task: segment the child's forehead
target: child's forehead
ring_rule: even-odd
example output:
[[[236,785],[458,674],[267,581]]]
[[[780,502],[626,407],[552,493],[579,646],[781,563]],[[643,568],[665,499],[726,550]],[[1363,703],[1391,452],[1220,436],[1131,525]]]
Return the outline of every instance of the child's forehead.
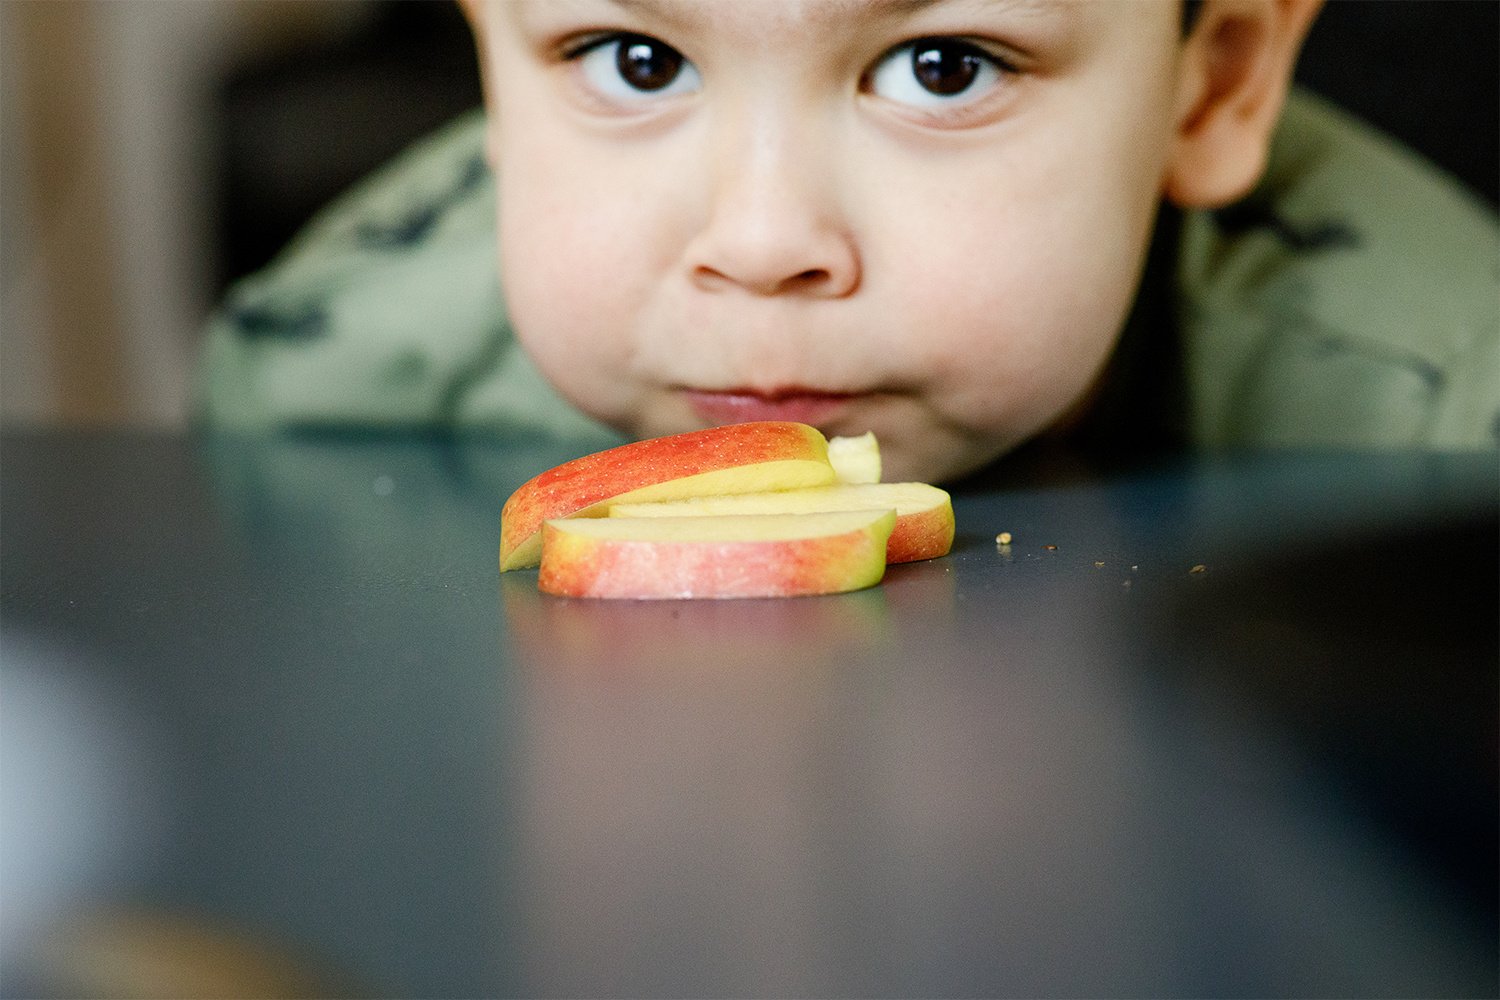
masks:
[[[1061,13],[1081,5],[1075,0],[740,0],[731,4],[718,0],[588,0],[665,17],[702,17],[715,19],[738,14],[803,24],[831,23],[852,20],[902,17],[929,10],[942,9],[990,13],[1005,12],[1018,14]]]
[[[1023,19],[1074,19],[1112,5],[1088,0],[525,0],[518,4],[513,0],[494,0],[504,6],[529,7],[537,14],[565,12],[606,16],[611,12],[631,15],[661,23],[692,27],[754,23],[766,27],[822,28],[895,21],[933,13],[1013,17]]]

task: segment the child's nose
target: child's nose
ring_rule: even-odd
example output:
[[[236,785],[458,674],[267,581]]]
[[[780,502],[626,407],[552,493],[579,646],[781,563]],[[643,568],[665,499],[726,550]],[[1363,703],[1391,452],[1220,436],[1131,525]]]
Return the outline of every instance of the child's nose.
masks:
[[[704,226],[688,248],[687,261],[694,284],[706,291],[742,290],[758,296],[800,296],[812,298],[838,298],[853,294],[861,280],[861,260],[850,226],[838,203],[837,183],[826,162],[809,147],[794,142],[760,141],[748,156],[726,158],[714,179]]]

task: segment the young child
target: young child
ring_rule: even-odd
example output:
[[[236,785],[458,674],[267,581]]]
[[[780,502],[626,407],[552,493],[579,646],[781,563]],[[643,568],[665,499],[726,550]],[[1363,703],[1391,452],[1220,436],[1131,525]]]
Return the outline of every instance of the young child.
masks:
[[[1410,154],[1312,97],[1288,94],[1293,65],[1318,0],[1205,0],[1200,4],[1047,0],[719,0],[465,0],[482,59],[488,111],[457,122],[330,208],[270,269],[239,284],[210,329],[203,367],[204,417],[224,427],[421,426],[570,435],[582,448],[751,418],[805,420],[832,435],[877,432],[888,478],[946,482],[983,467],[1029,439],[1059,438],[1108,450],[1181,446],[1494,447],[1500,430],[1500,238],[1493,214]]]

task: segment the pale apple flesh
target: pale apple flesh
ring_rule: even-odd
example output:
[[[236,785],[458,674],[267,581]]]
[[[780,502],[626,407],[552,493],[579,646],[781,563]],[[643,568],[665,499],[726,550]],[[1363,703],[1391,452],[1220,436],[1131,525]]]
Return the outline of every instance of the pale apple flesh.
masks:
[[[872,483],[864,484],[840,484],[796,490],[726,496],[706,496],[669,502],[609,504],[610,517],[692,517],[894,509],[897,520],[888,543],[887,561],[893,564],[945,556],[951,549],[956,529],[950,495],[946,491],[923,483]]]
[[[828,440],[828,459],[834,470],[837,482],[855,484],[880,483],[882,474],[882,465],[878,442],[873,432],[867,432],[863,435],[850,437],[833,437]]]
[[[778,597],[840,593],[876,585],[884,576],[886,544],[897,519],[893,510],[860,510],[802,514],[770,514],[688,517],[552,519],[543,524],[544,543],[537,586],[544,592],[567,597],[658,599]]]
[[[519,487],[508,499],[501,514],[500,571],[537,566],[542,554],[542,523],[555,517],[603,517],[610,501],[660,501],[703,495],[728,494],[804,488],[829,484],[836,480],[823,435],[812,426],[791,422],[751,422],[645,440],[587,455],[546,471]]]

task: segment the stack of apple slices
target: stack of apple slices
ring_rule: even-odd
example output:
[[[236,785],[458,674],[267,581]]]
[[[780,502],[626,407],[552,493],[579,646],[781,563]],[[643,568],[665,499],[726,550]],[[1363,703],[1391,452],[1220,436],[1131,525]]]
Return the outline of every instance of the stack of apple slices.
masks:
[[[827,440],[813,427],[793,422],[759,422],[729,425],[637,442],[563,463],[524,484],[506,501],[501,518],[500,571],[539,566],[539,589],[560,596],[646,599],[796,596],[842,592],[872,586],[881,580],[887,563],[934,558],[948,553],[955,531],[949,494],[923,483],[880,483],[879,447],[873,435]]]

